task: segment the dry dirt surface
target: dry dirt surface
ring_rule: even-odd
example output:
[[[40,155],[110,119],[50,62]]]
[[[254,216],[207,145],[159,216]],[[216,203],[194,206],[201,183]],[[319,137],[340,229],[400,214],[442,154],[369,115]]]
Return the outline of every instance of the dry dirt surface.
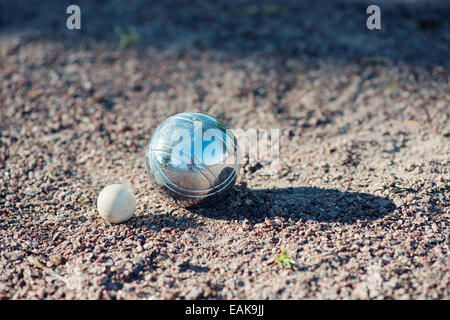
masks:
[[[450,91],[449,81],[450,11],[447,1],[381,1],[382,30],[369,31],[365,26],[367,1],[160,1],[154,4],[143,1],[77,1],[82,11],[81,31],[68,31],[65,25],[67,1],[0,1],[0,299],[450,299],[449,249]],[[172,206],[151,188],[145,169],[145,148],[154,129],[163,120],[180,111],[202,111],[218,117],[232,128],[280,128],[280,171],[264,176],[269,162],[243,164],[240,180],[228,198],[215,206],[194,210]],[[135,217],[122,225],[109,225],[97,215],[96,199],[102,187],[116,182],[130,186],[139,200]],[[121,42],[114,30],[116,26],[126,30],[133,25],[141,40]],[[276,259],[284,248],[292,261],[291,267],[279,268]]]

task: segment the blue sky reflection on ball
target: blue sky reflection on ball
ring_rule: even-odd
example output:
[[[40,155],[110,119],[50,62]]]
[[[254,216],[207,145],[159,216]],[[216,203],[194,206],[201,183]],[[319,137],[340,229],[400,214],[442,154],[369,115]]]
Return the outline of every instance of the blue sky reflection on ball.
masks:
[[[200,199],[224,193],[234,185],[237,177],[239,161],[239,148],[237,144],[237,140],[229,128],[217,119],[207,114],[190,112],[175,115],[169,118],[158,127],[152,137],[147,149],[146,162],[150,179],[166,192],[178,198],[195,198]]]

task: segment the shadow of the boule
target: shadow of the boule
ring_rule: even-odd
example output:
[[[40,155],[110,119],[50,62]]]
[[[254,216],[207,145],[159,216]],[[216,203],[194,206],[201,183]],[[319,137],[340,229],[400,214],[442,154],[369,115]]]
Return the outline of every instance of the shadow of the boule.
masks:
[[[393,202],[386,198],[359,192],[345,192],[334,189],[328,189],[313,187],[299,187],[264,189],[252,189],[242,186],[236,186],[225,200],[212,206],[201,208],[191,209],[191,211],[214,219],[233,220],[242,220],[246,219],[253,224],[261,222],[268,218],[277,216],[296,221],[301,220],[305,221],[312,220],[322,222],[337,222],[345,224],[352,224],[358,221],[367,221],[380,219],[384,216],[392,213],[396,208]]]

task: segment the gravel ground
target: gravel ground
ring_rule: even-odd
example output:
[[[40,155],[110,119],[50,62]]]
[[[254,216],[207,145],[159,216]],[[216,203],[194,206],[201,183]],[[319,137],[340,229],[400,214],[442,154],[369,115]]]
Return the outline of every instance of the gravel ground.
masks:
[[[220,1],[216,2],[166,1],[151,5],[142,1],[78,1],[82,11],[82,31],[65,31],[65,1],[0,1],[0,299],[9,299],[389,299],[450,299],[449,251],[450,91],[449,79],[450,11],[447,1],[381,1],[382,31],[369,31],[365,27],[367,1],[266,2]],[[272,175],[263,175],[270,163],[244,164],[240,180],[228,199],[214,207],[191,210],[171,206],[151,188],[145,170],[145,147],[156,126],[170,115],[180,111],[203,111],[222,119],[232,128],[280,128],[280,171]],[[98,192],[110,183],[123,183],[131,187],[139,200],[135,217],[123,225],[110,225],[99,217],[95,205]],[[142,38],[138,44],[121,49],[113,27],[127,28],[133,25]],[[280,269],[274,259],[285,249],[294,262],[292,268]]]

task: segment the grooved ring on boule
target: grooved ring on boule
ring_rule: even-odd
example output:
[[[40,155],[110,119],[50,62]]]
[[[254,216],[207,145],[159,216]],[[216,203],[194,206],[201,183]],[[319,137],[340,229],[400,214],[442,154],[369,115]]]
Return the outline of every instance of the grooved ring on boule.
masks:
[[[172,116],[158,126],[149,142],[146,152],[146,168],[152,184],[165,198],[183,207],[205,206],[219,201],[234,185],[238,179],[240,154],[237,139],[229,128],[219,120],[209,115],[195,112],[186,112]]]

